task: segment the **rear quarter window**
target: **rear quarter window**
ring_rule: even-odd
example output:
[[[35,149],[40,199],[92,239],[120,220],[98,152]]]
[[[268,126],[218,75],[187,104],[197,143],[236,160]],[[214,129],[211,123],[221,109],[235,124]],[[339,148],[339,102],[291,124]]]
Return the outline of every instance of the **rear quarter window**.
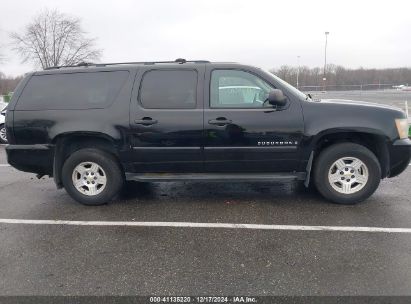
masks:
[[[32,76],[23,91],[17,103],[16,110],[54,110],[65,109],[69,110],[106,108],[112,104],[129,76],[129,71],[110,71],[108,72],[91,72],[41,75],[36,75]]]

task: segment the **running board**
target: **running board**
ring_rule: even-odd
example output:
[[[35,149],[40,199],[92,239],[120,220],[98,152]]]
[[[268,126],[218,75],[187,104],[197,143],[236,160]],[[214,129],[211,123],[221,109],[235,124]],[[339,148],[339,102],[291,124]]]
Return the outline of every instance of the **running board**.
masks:
[[[163,182],[172,181],[240,181],[282,181],[305,180],[306,176],[306,172],[298,172],[294,173],[126,173],[126,180],[143,181],[153,181],[158,182],[165,181]]]

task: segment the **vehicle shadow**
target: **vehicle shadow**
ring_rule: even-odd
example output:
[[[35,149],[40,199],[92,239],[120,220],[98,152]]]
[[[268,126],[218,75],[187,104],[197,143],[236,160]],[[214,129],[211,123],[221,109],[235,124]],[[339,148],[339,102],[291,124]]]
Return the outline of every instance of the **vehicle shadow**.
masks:
[[[147,204],[160,203],[164,201],[170,202],[174,201],[190,203],[192,201],[208,203],[219,202],[224,202],[228,203],[233,202],[237,203],[262,201],[293,202],[307,201],[316,202],[325,200],[314,190],[305,188],[300,182],[290,182],[286,183],[272,182],[237,182],[233,183],[227,182],[165,182],[161,183],[141,182],[127,182],[116,203],[129,203],[138,199],[138,204]]]
[[[119,199],[124,200],[130,200],[138,198],[143,199],[149,200],[151,199],[155,199],[156,195],[152,183],[144,182],[131,181],[127,181],[124,186],[119,195]]]

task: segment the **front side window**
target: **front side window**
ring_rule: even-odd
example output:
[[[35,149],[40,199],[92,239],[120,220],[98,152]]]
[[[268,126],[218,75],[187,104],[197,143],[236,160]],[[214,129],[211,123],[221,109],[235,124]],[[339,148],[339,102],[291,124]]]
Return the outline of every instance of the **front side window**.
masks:
[[[216,70],[212,72],[210,90],[210,104],[211,108],[260,108],[265,106],[269,106],[265,101],[267,98],[268,94],[273,88],[272,86],[260,78],[250,73],[238,70]]]
[[[152,70],[144,74],[141,85],[140,94],[140,102],[143,107],[149,109],[191,109],[196,107],[197,72],[192,70]]]

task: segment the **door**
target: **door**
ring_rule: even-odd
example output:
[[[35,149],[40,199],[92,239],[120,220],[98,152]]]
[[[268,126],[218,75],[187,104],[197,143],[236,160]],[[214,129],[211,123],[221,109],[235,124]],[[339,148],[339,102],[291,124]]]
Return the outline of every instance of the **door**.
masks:
[[[205,111],[204,115],[205,133],[205,171],[210,172],[288,172],[297,170],[299,163],[299,145],[303,130],[303,119],[300,105],[298,100],[294,100],[292,96],[287,96],[287,105],[277,109],[265,102],[269,91],[275,88],[282,89],[258,75],[256,71],[210,68],[205,75],[209,85],[209,90],[205,97]]]
[[[203,157],[202,153],[203,139],[203,89],[202,80],[204,76],[204,65],[174,68],[142,68],[137,75],[131,104],[130,119],[130,145],[132,149],[130,163],[131,171],[137,173],[186,172],[201,172],[203,168]]]

